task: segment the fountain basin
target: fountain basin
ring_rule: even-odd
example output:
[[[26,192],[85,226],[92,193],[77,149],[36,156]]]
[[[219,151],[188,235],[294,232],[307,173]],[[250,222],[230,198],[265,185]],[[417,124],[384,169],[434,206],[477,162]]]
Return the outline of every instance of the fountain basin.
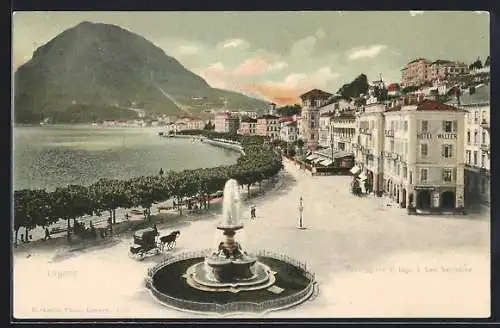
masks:
[[[211,269],[214,276],[217,281],[221,282],[236,283],[241,280],[251,278],[254,274],[252,270],[257,260],[258,259],[246,256],[240,259],[231,259],[221,258],[217,256],[207,257],[205,262]]]
[[[305,266],[292,258],[279,254],[274,254],[267,251],[258,254],[253,277],[246,281],[242,279],[236,283],[220,283],[210,279],[204,280],[204,274],[196,275],[202,270],[206,270],[205,255],[199,253],[183,254],[170,258],[150,269],[146,278],[146,285],[152,294],[162,305],[182,311],[201,313],[219,314],[240,313],[262,313],[285,309],[299,304],[309,299],[317,290],[313,274],[306,270]]]

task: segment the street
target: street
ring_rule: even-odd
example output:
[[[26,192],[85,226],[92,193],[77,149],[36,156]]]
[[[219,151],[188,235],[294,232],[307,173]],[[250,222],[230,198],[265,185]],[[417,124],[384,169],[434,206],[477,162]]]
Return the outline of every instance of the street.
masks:
[[[488,317],[490,309],[490,222],[489,213],[460,216],[407,216],[406,210],[387,205],[383,199],[370,197],[361,198],[351,195],[349,185],[352,178],[348,176],[310,176],[299,170],[293,164],[285,163],[286,170],[282,172],[280,186],[245,204],[244,230],[236,235],[247,250],[267,249],[286,254],[306,263],[311,271],[316,273],[319,289],[317,297],[293,309],[269,314],[275,317]],[[29,259],[24,252],[14,253],[14,315],[19,318],[160,318],[197,317],[193,314],[177,312],[158,304],[144,287],[143,281],[147,268],[160,260],[159,256],[137,262],[127,256],[131,237],[120,237],[107,244],[62,254],[63,250],[39,251],[32,249]],[[160,236],[175,230],[181,231],[174,253],[216,246],[216,215],[189,221],[181,221],[159,226]],[[299,198],[303,197],[303,230],[299,229]],[[256,205],[256,220],[250,220],[250,205]]]

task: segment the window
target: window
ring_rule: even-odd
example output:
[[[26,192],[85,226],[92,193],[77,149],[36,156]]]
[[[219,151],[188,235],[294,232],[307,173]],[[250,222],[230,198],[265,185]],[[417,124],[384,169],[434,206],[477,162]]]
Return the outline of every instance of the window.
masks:
[[[471,152],[472,151],[468,150],[466,152],[466,163],[469,164],[471,163]]]
[[[481,167],[485,167],[485,154],[482,154],[481,159]]]
[[[421,123],[421,132],[428,132],[428,121],[426,120],[422,120]]]
[[[409,177],[409,183],[412,184],[413,182],[412,183],[413,178],[412,180],[413,175],[411,170],[410,172]]]
[[[482,134],[482,139],[481,143],[484,144],[486,143],[486,132],[483,131]]]
[[[474,132],[474,144],[477,145],[478,143],[478,132],[476,129]]]
[[[475,123],[477,124],[479,120],[478,113],[477,109],[475,112],[474,110],[474,123]]]
[[[467,132],[467,143],[470,144],[471,142],[471,132],[469,129]]]
[[[428,155],[428,144],[424,143],[420,145],[420,153],[422,157],[427,157]]]
[[[446,144],[444,145],[442,145],[442,157],[446,158],[450,158],[453,157],[453,149],[452,145]]]
[[[477,165],[478,159],[478,153],[479,152],[475,151],[473,153],[473,160],[474,160],[473,164],[476,165]]]
[[[428,177],[428,170],[426,169],[420,169],[420,181],[422,182],[426,182]]]
[[[458,130],[457,127],[457,121],[443,121],[443,132],[448,133],[456,132]]]
[[[408,121],[404,121],[404,132],[407,132],[408,130]]]
[[[403,172],[403,178],[405,178],[406,180],[407,176],[407,167],[404,167],[404,165],[402,170]]]
[[[454,169],[446,168],[444,169],[443,170],[443,182],[452,182],[452,178],[453,170]]]

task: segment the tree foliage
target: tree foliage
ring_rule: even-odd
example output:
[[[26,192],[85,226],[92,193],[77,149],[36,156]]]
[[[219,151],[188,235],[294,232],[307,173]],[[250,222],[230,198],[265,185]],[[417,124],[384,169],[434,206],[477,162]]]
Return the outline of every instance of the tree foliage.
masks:
[[[302,107],[298,104],[293,104],[295,105],[288,105],[277,108],[276,111],[280,116],[287,116],[300,115]]]
[[[356,98],[360,96],[360,94],[367,94],[369,86],[366,74],[361,74],[355,78],[352,82],[345,84],[339,89],[337,93],[341,95],[343,99],[349,100],[353,98]]]
[[[46,226],[60,220],[66,220],[68,229],[68,240],[71,239],[70,221],[87,214],[101,213],[103,211],[109,211],[111,217],[115,220],[115,209],[122,208],[142,207],[145,211],[145,218],[149,220],[152,204],[175,198],[178,205],[186,198],[199,197],[220,192],[223,188],[226,181],[232,178],[249,188],[252,184],[261,182],[277,174],[283,168],[281,156],[268,141],[266,137],[256,136],[241,136],[232,134],[201,130],[198,134],[210,139],[224,140],[228,142],[238,142],[243,146],[245,154],[240,157],[236,165],[226,165],[213,168],[186,170],[179,172],[168,171],[161,175],[136,177],[126,180],[101,179],[89,186],[70,185],[58,188],[50,193],[43,190],[19,190],[14,192],[14,226],[17,241],[17,233],[21,227],[25,227],[27,231],[37,226]],[[180,205],[178,211],[182,214]],[[190,134],[197,134],[193,130]]]

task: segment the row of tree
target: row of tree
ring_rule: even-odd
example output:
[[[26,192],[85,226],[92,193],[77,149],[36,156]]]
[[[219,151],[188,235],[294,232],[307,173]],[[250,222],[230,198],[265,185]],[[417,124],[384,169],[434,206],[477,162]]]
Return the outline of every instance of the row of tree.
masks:
[[[245,137],[209,131],[196,132],[212,139],[218,138],[241,142],[244,148],[245,154],[240,157],[235,165],[228,165],[211,168],[188,170],[178,172],[170,171],[160,175],[136,177],[126,180],[101,179],[89,186],[71,185],[60,187],[51,192],[41,189],[34,190],[26,189],[14,191],[14,227],[17,241],[18,232],[23,226],[26,230],[26,237],[30,230],[38,226],[46,227],[61,220],[67,220],[67,239],[71,239],[70,221],[85,215],[98,214],[108,211],[112,221],[116,222],[115,209],[141,207],[145,210],[145,218],[150,219],[152,205],[161,202],[171,199],[175,199],[180,214],[182,214],[181,205],[183,199],[197,197],[205,202],[208,208],[208,196],[222,190],[226,181],[232,178],[248,188],[252,185],[274,176],[282,169],[281,157],[270,144],[265,143],[265,137]]]

